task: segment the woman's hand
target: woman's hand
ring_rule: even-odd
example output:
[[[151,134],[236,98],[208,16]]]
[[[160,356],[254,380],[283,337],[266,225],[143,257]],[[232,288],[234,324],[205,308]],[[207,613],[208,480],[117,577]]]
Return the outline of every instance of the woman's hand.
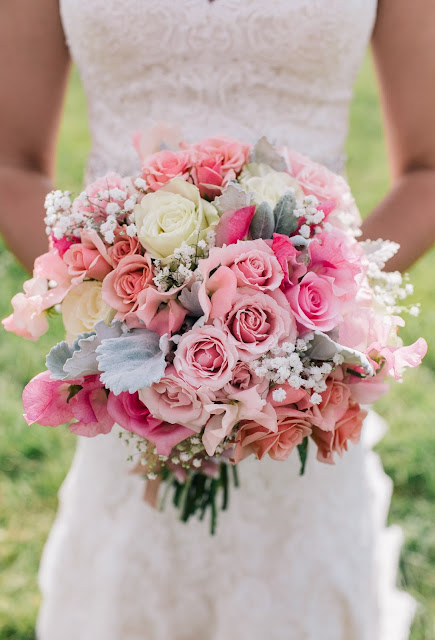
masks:
[[[0,61],[0,182],[0,229],[8,245],[22,263],[30,270],[35,257],[47,250],[47,238],[44,231],[44,196],[51,189],[55,163],[56,141],[69,68],[69,56],[60,19],[58,0],[6,0],[0,4],[0,39],[2,50]]]
[[[376,70],[379,81],[393,185],[391,191],[364,223],[363,227],[364,237],[375,239],[379,237],[394,240],[402,245],[400,251],[388,264],[388,268],[405,270],[427,250],[431,247],[435,240],[435,1],[428,0],[380,0],[372,42]]]

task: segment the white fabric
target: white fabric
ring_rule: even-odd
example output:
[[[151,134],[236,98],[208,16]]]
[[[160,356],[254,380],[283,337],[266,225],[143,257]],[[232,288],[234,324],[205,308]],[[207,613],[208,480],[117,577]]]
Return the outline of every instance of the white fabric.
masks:
[[[392,486],[375,454],[363,445],[355,447],[333,468],[316,462],[312,445],[305,477],[299,479],[296,455],[285,463],[248,460],[241,464],[241,488],[233,492],[229,511],[221,515],[217,536],[210,538],[206,523],[181,524],[170,506],[163,514],[151,510],[142,500],[143,480],[128,473],[127,452],[114,430],[113,435],[81,440],[71,469],[61,491],[59,512],[44,553],[40,576],[43,601],[38,623],[39,640],[338,640],[407,640],[414,601],[394,587],[401,530],[384,528]],[[88,172],[92,176],[114,169],[126,174],[138,169],[135,154],[128,146],[131,133],[161,120],[182,124],[188,140],[222,132],[250,141],[263,134],[297,149],[337,170],[343,169],[343,149],[353,82],[375,20],[376,0],[176,0],[62,0],[61,9],[68,42],[83,79],[88,98],[93,147]],[[374,413],[365,426],[365,437],[374,440],[381,421]]]

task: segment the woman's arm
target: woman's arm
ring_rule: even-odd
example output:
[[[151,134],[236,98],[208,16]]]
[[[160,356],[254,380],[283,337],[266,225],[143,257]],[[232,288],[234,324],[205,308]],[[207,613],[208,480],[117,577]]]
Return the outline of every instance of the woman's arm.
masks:
[[[431,247],[435,240],[435,2],[431,0],[380,0],[372,44],[376,70],[380,86],[381,100],[384,116],[388,152],[393,180],[392,190],[363,224],[364,236],[375,239],[379,237],[394,240],[402,245],[400,251],[388,264],[388,268],[405,270],[427,250]]]
[[[47,250],[47,238],[44,231],[43,214],[43,204],[46,193],[51,190],[58,128],[69,69],[69,57],[60,20],[58,0],[8,0],[0,4],[0,41],[1,45],[0,74],[0,230],[10,248],[27,269],[31,270],[35,257]]]

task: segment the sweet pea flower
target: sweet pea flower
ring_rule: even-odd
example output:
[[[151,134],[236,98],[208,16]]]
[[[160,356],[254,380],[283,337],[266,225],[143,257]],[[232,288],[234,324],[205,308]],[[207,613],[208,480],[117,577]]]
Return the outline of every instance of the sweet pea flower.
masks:
[[[73,415],[77,422],[73,422],[68,426],[71,432],[81,436],[92,437],[102,434],[109,434],[113,427],[114,421],[107,411],[107,393],[98,376],[94,376],[84,380],[81,384],[82,389],[71,398],[69,402]]]
[[[354,296],[356,292],[358,284],[356,279],[358,275],[362,274],[363,267],[361,261],[361,255],[362,251],[358,243],[354,241],[337,229],[332,233],[328,233],[324,232],[317,234],[308,247],[308,253],[310,261],[308,269],[318,275],[331,278],[332,286],[335,295],[339,296]]]
[[[202,439],[205,448],[208,455],[214,455],[216,448],[222,441],[226,437],[231,434],[234,427],[243,420],[251,420],[262,426],[269,432],[276,431],[277,425],[276,413],[275,409],[262,398],[255,387],[249,389],[243,390],[227,396],[225,403],[211,403],[205,407],[211,416],[205,427],[204,433]]]
[[[284,275],[281,286],[282,290],[285,291],[292,286],[297,284],[302,277],[306,274],[307,268],[304,263],[298,261],[302,253],[294,247],[289,237],[281,234],[274,233],[273,236],[272,249],[282,269]]]
[[[144,327],[150,330],[159,333],[162,337],[166,332],[170,335],[177,332],[181,327],[184,321],[187,311],[182,305],[177,302],[176,295],[183,287],[177,289],[170,292],[160,292],[150,284],[138,294],[136,307],[134,311],[128,314],[125,318],[126,323],[130,328],[137,327]]]
[[[420,365],[427,352],[428,347],[426,342],[423,338],[419,338],[416,342],[408,346],[399,346],[395,347],[389,346],[385,346],[380,343],[373,343],[367,350],[367,354],[371,359],[376,368],[378,367],[380,362],[385,361],[385,374],[391,376],[397,380],[401,380],[405,368],[414,368]]]

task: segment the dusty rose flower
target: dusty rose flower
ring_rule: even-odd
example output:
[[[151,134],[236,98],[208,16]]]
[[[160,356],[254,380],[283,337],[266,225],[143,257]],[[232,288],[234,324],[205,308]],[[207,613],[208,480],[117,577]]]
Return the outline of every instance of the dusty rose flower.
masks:
[[[238,431],[234,456],[236,463],[249,455],[253,454],[260,460],[267,454],[273,459],[279,461],[286,460],[295,447],[302,443],[303,439],[311,434],[312,425],[309,412],[304,412],[288,407],[276,407],[278,427],[276,432],[271,432],[252,421],[242,422]]]
[[[145,158],[142,163],[141,173],[149,188],[155,191],[159,189],[170,180],[177,177],[187,180],[191,163],[191,159],[190,154],[186,151],[172,151],[164,149],[153,154]]]
[[[69,274],[74,278],[76,283],[87,278],[98,280],[103,280],[108,273],[112,271],[112,267],[94,246],[82,243],[74,244],[64,253],[64,261],[68,268]]]
[[[172,424],[179,424],[199,433],[211,415],[204,407],[214,400],[213,392],[204,387],[195,389],[178,375],[174,366],[169,366],[166,370],[165,375],[161,380],[150,387],[139,390],[139,398],[148,408],[154,417]]]
[[[122,233],[122,227],[119,228],[114,231],[115,237],[114,244],[107,249],[107,252],[112,261],[113,266],[116,267],[120,261],[124,258],[134,254],[141,254],[142,248],[136,236],[132,237],[128,236],[126,232]]]
[[[359,442],[362,427],[364,419],[367,415],[367,411],[361,409],[359,404],[355,403],[350,403],[347,410],[342,417],[336,424],[334,431],[326,431],[314,425],[311,436],[318,448],[318,452],[317,459],[322,462],[334,464],[333,452],[335,452],[342,456],[344,452],[348,450],[348,443],[349,441],[355,444]]]
[[[309,272],[302,280],[299,284],[288,289],[285,294],[298,323],[305,329],[327,331],[331,330],[338,325],[341,319],[341,310],[340,303],[333,291],[332,283],[330,278],[317,276],[315,273]]]
[[[232,373],[232,379],[224,386],[223,391],[224,396],[235,394],[241,391],[245,391],[255,387],[259,395],[261,395],[268,389],[269,383],[266,378],[261,378],[252,371],[247,362],[238,361],[235,366]]]
[[[285,339],[293,343],[296,339],[296,323],[283,293],[280,290],[267,294],[244,287],[238,289],[230,311],[224,317],[214,319],[214,324],[227,331],[230,339],[237,349],[240,361],[248,361],[265,353]]]
[[[118,264],[115,270],[108,274],[103,282],[102,289],[102,298],[109,306],[118,311],[117,318],[122,319],[128,313],[135,310],[139,293],[152,283],[153,276],[152,265],[149,256],[144,256],[133,254],[122,259]]]
[[[231,269],[237,278],[238,287],[249,286],[260,291],[272,291],[280,287],[283,277],[283,271],[276,257],[268,251],[260,250],[253,250],[242,253],[235,259]]]
[[[174,360],[174,365],[179,375],[195,388],[204,386],[215,391],[221,388],[231,380],[234,367],[237,361],[237,350],[229,341],[226,333],[219,329],[211,326],[205,326],[199,329],[194,329],[184,334],[177,347]]]
[[[321,428],[326,431],[334,431],[336,425],[346,412],[348,408],[350,399],[350,391],[349,386],[338,380],[328,379],[326,383],[328,388],[321,394],[322,398],[322,402],[318,407],[322,416],[322,421]]]

